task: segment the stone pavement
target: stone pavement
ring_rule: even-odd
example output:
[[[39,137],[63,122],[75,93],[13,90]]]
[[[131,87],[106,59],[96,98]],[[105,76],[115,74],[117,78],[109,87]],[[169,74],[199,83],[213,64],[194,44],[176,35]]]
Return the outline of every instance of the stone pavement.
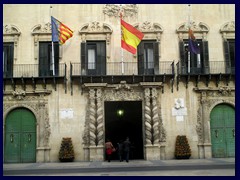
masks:
[[[3,164],[3,175],[11,175],[11,172],[17,172],[21,173],[29,171],[35,172],[40,171],[52,171],[65,173],[64,172],[70,173],[75,171],[87,173],[94,172],[119,172],[134,171],[138,171],[145,170],[143,171],[176,170],[186,170],[190,169],[195,170],[201,169],[199,170],[222,169],[235,169],[235,158],[212,158],[210,159],[201,159],[171,160],[133,160],[128,162],[111,161],[110,163],[105,161],[81,162],[69,162],[63,163],[59,162],[45,163],[41,163],[7,164]]]

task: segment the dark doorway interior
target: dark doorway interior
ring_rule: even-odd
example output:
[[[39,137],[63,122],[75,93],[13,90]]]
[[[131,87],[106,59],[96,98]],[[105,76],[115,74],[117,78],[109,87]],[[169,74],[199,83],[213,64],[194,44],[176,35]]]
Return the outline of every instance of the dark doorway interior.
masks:
[[[110,139],[115,147],[117,147],[117,143],[121,140],[125,140],[128,136],[132,144],[130,154],[130,159],[143,159],[143,149],[142,126],[142,101],[116,101],[114,102],[105,102],[105,135],[106,139]],[[118,159],[117,152],[116,152],[112,154],[112,159]]]

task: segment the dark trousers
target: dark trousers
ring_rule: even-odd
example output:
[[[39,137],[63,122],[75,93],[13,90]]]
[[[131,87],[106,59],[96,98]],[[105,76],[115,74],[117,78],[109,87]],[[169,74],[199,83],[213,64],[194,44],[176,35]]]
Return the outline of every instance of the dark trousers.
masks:
[[[111,160],[111,154],[107,154],[107,156],[106,154],[108,162],[112,161]]]
[[[124,151],[124,158],[126,161],[127,163],[129,160],[129,151]]]

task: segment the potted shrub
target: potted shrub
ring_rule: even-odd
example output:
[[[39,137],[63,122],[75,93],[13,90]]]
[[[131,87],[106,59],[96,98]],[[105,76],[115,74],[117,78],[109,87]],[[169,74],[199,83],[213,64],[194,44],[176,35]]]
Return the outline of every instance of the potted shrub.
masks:
[[[189,159],[191,155],[191,150],[186,136],[184,135],[180,136],[179,134],[176,139],[175,154],[175,158],[178,159]]]
[[[67,137],[66,138],[62,138],[61,147],[59,153],[59,160],[62,162],[72,162],[74,159],[74,151],[71,138]]]

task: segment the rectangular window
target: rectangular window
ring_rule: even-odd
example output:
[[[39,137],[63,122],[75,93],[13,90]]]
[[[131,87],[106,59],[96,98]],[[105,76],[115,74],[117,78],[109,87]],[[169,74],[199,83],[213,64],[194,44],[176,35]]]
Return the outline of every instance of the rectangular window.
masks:
[[[54,43],[53,48],[54,46],[54,58],[52,55],[52,43],[50,42],[39,42],[39,76],[45,76],[43,77],[50,76],[58,76],[59,72],[59,45],[58,43]]]
[[[226,73],[230,73],[235,74],[235,40],[233,39],[229,39],[226,41],[224,41],[224,47],[225,59]]]
[[[188,46],[189,46],[187,38],[186,40],[183,40],[183,42],[180,42],[180,50],[181,68],[181,73],[184,74],[208,74],[209,72],[209,64],[208,47],[208,43],[207,41],[197,40],[197,44],[200,49],[200,53],[199,54],[195,54],[191,52],[188,51]]]
[[[106,42],[104,41],[88,41],[85,43],[81,43],[81,74],[84,75],[106,75]]]
[[[141,75],[149,75],[158,74],[159,70],[159,60],[158,43],[155,41],[150,41],[144,40],[146,41],[141,41],[141,42],[138,46],[138,74]]]
[[[3,43],[3,77],[6,78],[13,77],[13,64],[14,48],[14,44],[12,43]]]

